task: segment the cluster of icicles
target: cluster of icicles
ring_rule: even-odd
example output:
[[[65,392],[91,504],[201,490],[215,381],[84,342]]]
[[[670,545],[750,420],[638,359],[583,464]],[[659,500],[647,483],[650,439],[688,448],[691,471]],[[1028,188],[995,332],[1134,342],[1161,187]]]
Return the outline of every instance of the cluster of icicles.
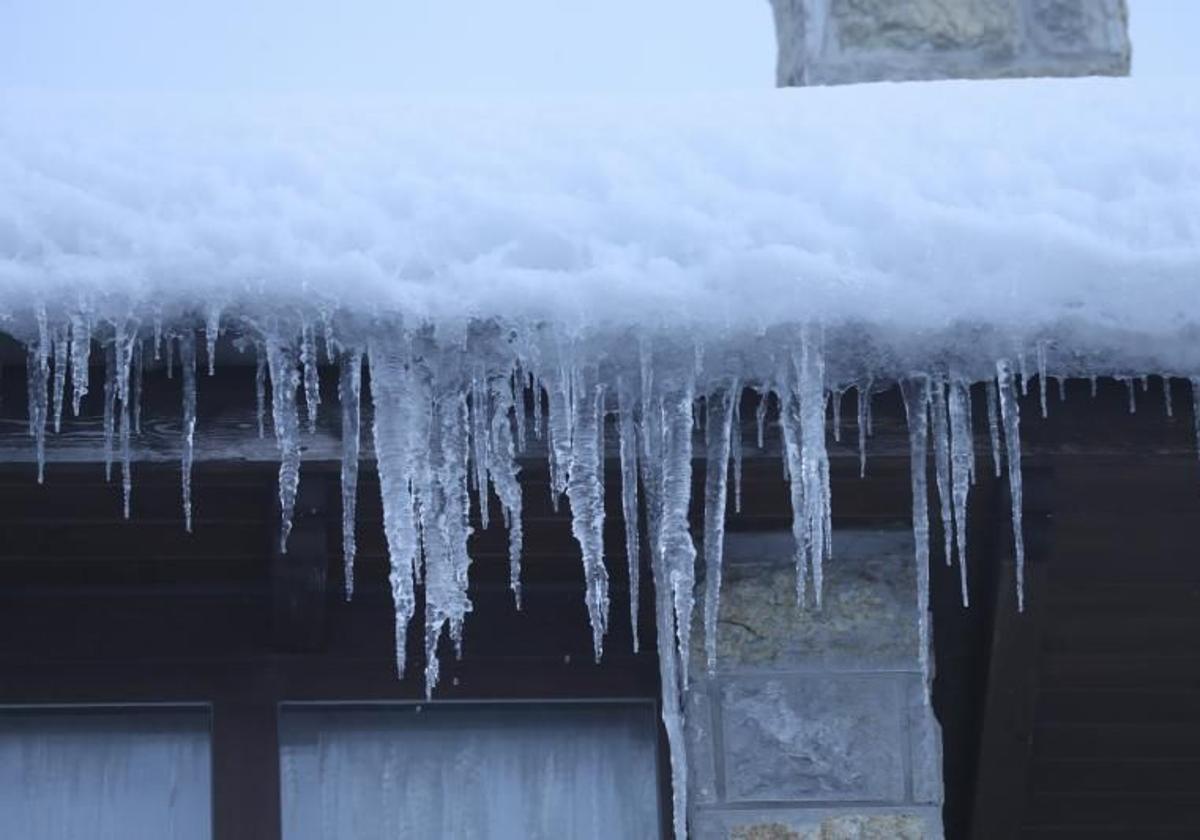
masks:
[[[38,312],[35,335],[27,336],[30,431],[38,453],[38,481],[42,480],[47,431],[60,429],[67,399],[76,413],[89,389],[89,363],[94,342],[105,352],[104,429],[107,471],[119,461],[127,517],[131,492],[131,437],[140,433],[143,370],[153,361],[182,378],[182,496],[185,527],[192,529],[190,479],[194,448],[198,347],[203,340],[209,374],[213,373],[218,332],[223,328],[256,357],[258,431],[265,434],[268,412],[280,452],[281,543],[286,547],[299,479],[304,428],[314,432],[319,401],[318,363],[337,365],[342,428],[343,537],[347,598],[352,592],[364,360],[369,366],[375,455],[380,479],[394,603],[396,665],[403,676],[407,635],[416,611],[416,586],[425,586],[425,686],[431,693],[438,682],[437,644],[446,631],[460,651],[468,599],[469,540],[472,498],[484,529],[488,526],[488,493],[497,495],[508,528],[511,590],[518,609],[521,601],[522,506],[518,460],[533,438],[542,442],[550,464],[552,501],[569,498],[573,533],[580,546],[595,656],[601,658],[610,609],[603,540],[605,429],[616,428],[634,646],[638,641],[639,523],[644,517],[653,577],[664,725],[670,743],[676,836],[686,836],[687,780],[683,720],[698,555],[689,526],[694,439],[705,447],[703,623],[707,666],[714,669],[728,475],[733,475],[733,508],[741,511],[741,396],[745,388],[758,390],[757,445],[762,447],[769,393],[778,401],[784,465],[793,510],[797,602],[821,606],[823,565],[831,553],[831,502],[826,418],[832,410],[834,434],[839,436],[845,391],[856,388],[860,468],[865,472],[873,382],[840,385],[827,376],[824,338],[820,327],[797,328],[794,345],[774,354],[772,375],[751,380],[706,371],[702,352],[641,341],[632,364],[620,364],[563,339],[523,341],[495,325],[476,331],[485,341],[440,342],[432,330],[370,329],[356,339],[336,335],[330,319],[284,323],[225,319],[216,310],[189,324],[140,326],[132,319],[97,326],[79,313],[54,320]],[[967,602],[966,511],[976,471],[969,378],[923,374],[899,379],[910,435],[920,657],[928,675],[929,514],[925,481],[930,440],[948,560],[957,554]],[[1023,356],[998,361],[987,383],[987,419],[995,472],[1020,463],[1018,394],[1029,386]],[[1018,593],[1023,566],[1021,470],[1009,469]],[[1037,356],[1045,411],[1045,351],[1039,344]]]

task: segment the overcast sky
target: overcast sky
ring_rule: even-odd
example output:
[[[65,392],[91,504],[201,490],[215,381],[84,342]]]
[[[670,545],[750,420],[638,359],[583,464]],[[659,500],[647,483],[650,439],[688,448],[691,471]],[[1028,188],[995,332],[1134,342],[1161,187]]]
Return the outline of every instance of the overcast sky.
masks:
[[[497,96],[650,93],[768,87],[773,82],[774,38],[768,0],[189,0],[0,0],[0,85],[93,88],[271,89],[380,90],[427,96]],[[1130,0],[1136,75],[1200,74],[1200,0]]]

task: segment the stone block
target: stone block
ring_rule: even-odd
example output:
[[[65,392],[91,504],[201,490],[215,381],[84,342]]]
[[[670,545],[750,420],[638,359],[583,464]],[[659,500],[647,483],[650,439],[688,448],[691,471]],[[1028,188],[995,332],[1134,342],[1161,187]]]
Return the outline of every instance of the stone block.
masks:
[[[845,814],[823,809],[800,811],[787,809],[744,812],[705,812],[697,820],[692,830],[697,840],[933,840],[942,837],[940,813],[932,808],[892,809],[851,808]]]
[[[1014,48],[1018,19],[1017,0],[957,0],[953,3],[942,0],[831,0],[830,16],[841,50],[949,51],[966,49],[1011,52]]]
[[[904,675],[844,673],[731,678],[721,686],[724,785],[727,801],[824,801],[838,800],[901,802],[905,794],[905,700],[900,683]]]
[[[1059,56],[1111,55],[1124,58],[1127,73],[1130,54],[1130,44],[1127,33],[1128,21],[1124,0],[1028,0],[1028,30],[1032,42],[1048,54]]]
[[[796,606],[791,533],[729,534],[726,539],[726,562],[717,627],[718,668],[721,672],[750,669],[849,665],[854,667],[915,668],[917,646],[915,577],[911,533],[905,531],[835,532],[833,558],[826,563],[823,608]],[[697,674],[703,667],[704,632],[698,609],[693,632],[692,667]]]

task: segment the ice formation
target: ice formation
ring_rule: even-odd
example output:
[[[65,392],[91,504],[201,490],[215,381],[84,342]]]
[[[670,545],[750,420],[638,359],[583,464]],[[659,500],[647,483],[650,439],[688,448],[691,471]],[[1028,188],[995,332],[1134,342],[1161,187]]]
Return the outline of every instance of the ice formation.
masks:
[[[740,510],[744,409],[759,448],[779,441],[793,509],[797,602],[819,609],[830,548],[831,500],[827,435],[841,436],[842,398],[855,389],[860,472],[867,473],[873,394],[899,386],[909,424],[921,663],[928,674],[929,474],[931,470],[946,562],[957,561],[966,603],[968,498],[977,476],[976,427],[987,432],[994,475],[1008,477],[1019,597],[1023,570],[1020,399],[1035,377],[1043,413],[1049,378],[1124,376],[1134,409],[1138,377],[1200,378],[1200,101],[1180,86],[1108,79],[870,86],[774,92],[735,101],[504,113],[357,103],[205,108],[164,118],[135,104],[5,97],[0,117],[0,328],[25,346],[30,437],[42,481],[47,451],[91,389],[89,360],[103,361],[105,460],[119,462],[125,506],[136,517],[131,443],[140,432],[143,369],[157,364],[180,376],[183,522],[192,527],[190,473],[196,447],[198,342],[209,372],[221,375],[220,336],[253,354],[258,435],[273,433],[279,449],[280,548],[286,550],[307,434],[341,418],[345,588],[352,594],[359,461],[373,451],[382,491],[399,674],[424,587],[425,688],[435,690],[442,637],[461,647],[467,613],[472,511],[487,528],[492,496],[508,529],[511,589],[520,607],[522,532],[521,458],[547,458],[553,505],[568,499],[597,659],[611,618],[604,518],[622,518],[635,646],[642,558],[650,570],[678,837],[684,835],[688,795],[682,720],[698,582],[692,519],[702,512],[704,663],[714,667],[725,511]],[[605,466],[619,474],[620,510],[605,510]],[[693,495],[693,455],[705,458],[704,495]],[[336,393],[321,390],[320,364],[336,369]]]

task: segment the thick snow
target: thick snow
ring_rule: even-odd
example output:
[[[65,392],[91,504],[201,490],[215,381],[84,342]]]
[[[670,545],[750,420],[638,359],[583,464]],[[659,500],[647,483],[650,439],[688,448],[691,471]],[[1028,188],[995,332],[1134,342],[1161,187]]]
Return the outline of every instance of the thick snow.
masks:
[[[47,100],[28,94],[0,97],[0,327],[26,344],[31,442],[40,460],[87,390],[103,387],[106,460],[119,460],[127,508],[132,494],[130,439],[140,428],[141,371],[148,357],[182,371],[181,492],[188,527],[196,403],[221,330],[255,355],[259,433],[272,429],[280,450],[281,545],[286,548],[305,446],[322,399],[338,400],[343,433],[344,554],[351,593],[360,435],[371,433],[382,489],[399,674],[414,619],[423,632],[426,690],[436,688],[441,635],[461,647],[467,613],[472,509],[485,529],[493,493],[508,527],[513,601],[520,608],[523,533],[519,459],[531,430],[550,459],[552,505],[569,499],[597,658],[602,656],[611,611],[605,550],[604,439],[617,442],[627,557],[649,551],[677,836],[684,836],[688,795],[682,719],[698,584],[693,512],[704,511],[704,606],[709,667],[719,599],[725,510],[740,503],[742,388],[763,394],[755,411],[761,448],[768,393],[776,404],[794,515],[797,600],[819,608],[832,528],[827,434],[841,435],[842,397],[853,388],[865,472],[873,392],[899,381],[910,427],[921,663],[928,677],[929,454],[948,561],[958,558],[966,600],[966,513],[975,464],[970,384],[984,381],[993,470],[1008,468],[1019,593],[1023,569],[1018,395],[1055,375],[1118,375],[1128,382],[1151,373],[1200,379],[1200,102],[1184,84],[1106,80],[869,85],[651,105],[453,110],[378,102],[149,103]],[[692,459],[699,444],[707,456],[704,497],[693,497]],[[337,393],[321,393],[317,364],[339,366]],[[88,362],[98,348],[105,363],[104,383],[88,382]],[[359,411],[363,399],[374,408],[368,429]]]
[[[1110,361],[1163,369],[1200,367],[1200,351],[1172,339],[1200,324],[1200,298],[1193,294],[1200,263],[1200,102],[1186,81],[1088,79],[871,85],[659,103],[441,109],[380,100],[187,102],[47,98],[10,91],[0,103],[0,312],[26,310],[34,298],[56,303],[91,296],[102,312],[133,302],[170,311],[257,310],[270,300],[361,316],[387,315],[430,320],[448,329],[472,317],[547,319],[579,332],[626,325],[704,325],[711,339],[815,319],[866,326],[894,354],[924,356],[983,326],[1024,336],[1070,336],[1074,352],[1125,351]],[[1008,340],[985,333],[970,343],[987,350]]]

